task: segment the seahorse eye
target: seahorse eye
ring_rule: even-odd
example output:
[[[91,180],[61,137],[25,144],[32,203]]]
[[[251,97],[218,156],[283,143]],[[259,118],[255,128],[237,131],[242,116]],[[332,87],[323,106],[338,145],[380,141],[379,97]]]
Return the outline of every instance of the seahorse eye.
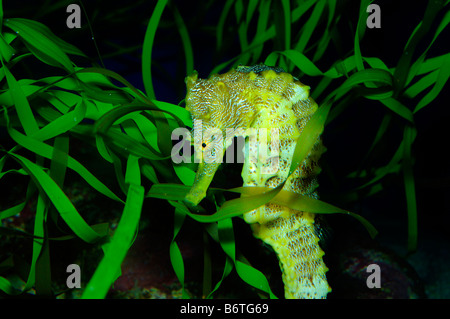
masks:
[[[203,142],[202,145],[203,148],[206,148],[207,144]]]

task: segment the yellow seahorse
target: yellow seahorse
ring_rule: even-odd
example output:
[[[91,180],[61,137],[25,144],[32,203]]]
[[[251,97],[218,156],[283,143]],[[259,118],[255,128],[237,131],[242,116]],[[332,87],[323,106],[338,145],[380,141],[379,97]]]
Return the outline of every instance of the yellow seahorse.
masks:
[[[314,100],[309,96],[309,87],[281,69],[261,65],[249,66],[240,66],[224,74],[216,74],[207,79],[199,79],[196,72],[186,78],[187,89],[186,108],[190,111],[194,124],[194,141],[197,148],[195,153],[196,159],[199,164],[194,183],[185,199],[195,205],[203,199],[217,169],[222,161],[224,150],[233,143],[230,137],[240,135],[245,137],[245,160],[242,172],[243,185],[247,187],[260,186],[275,188],[287,178],[297,140],[304,127],[318,107]],[[319,240],[315,232],[315,214],[296,210],[269,202],[262,206],[244,214],[244,220],[252,226],[254,236],[272,246],[279,259],[285,291],[285,298],[293,299],[314,298],[325,298],[331,290],[326,279],[327,268],[321,258],[324,254],[318,243]],[[283,189],[316,198],[317,181],[316,176],[319,172],[318,160],[324,149],[319,137],[311,152],[287,180]],[[270,133],[268,139],[263,133]]]

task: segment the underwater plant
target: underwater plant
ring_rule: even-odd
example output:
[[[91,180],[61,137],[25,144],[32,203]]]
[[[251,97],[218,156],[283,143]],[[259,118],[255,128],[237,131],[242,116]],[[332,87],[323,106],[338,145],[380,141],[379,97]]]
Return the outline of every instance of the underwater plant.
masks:
[[[136,1],[98,17],[107,29],[112,25],[132,26],[137,19],[127,11],[148,15],[142,22],[143,35],[134,45],[110,43],[113,58],[137,54],[140,79],[135,83],[104,63],[101,49],[99,62],[71,42],[68,30],[61,36],[38,20],[19,16],[26,8],[10,10],[0,1],[0,52],[1,56],[0,121],[1,128],[0,182],[4,191],[0,204],[1,235],[0,264],[0,293],[7,296],[37,295],[47,297],[63,296],[71,288],[54,282],[58,276],[54,261],[64,257],[52,255],[54,247],[61,246],[63,251],[80,250],[86,255],[94,246],[103,253],[82,277],[89,279],[81,290],[81,298],[104,298],[120,275],[122,263],[140,232],[140,227],[148,216],[162,210],[173,218],[167,252],[185,298],[190,297],[186,284],[187,269],[180,244],[180,237],[188,223],[203,235],[203,274],[199,296],[214,298],[234,272],[257,296],[276,298],[267,275],[242,252],[236,226],[248,212],[267,205],[275,198],[285,207],[306,212],[348,214],[361,222],[373,237],[377,231],[362,215],[351,212],[355,202],[381,194],[389,178],[398,175],[404,187],[409,253],[417,249],[418,227],[413,145],[419,133],[417,119],[423,111],[435,105],[450,75],[450,53],[440,51],[438,45],[450,21],[447,1],[424,1],[423,20],[410,22],[415,27],[403,41],[398,60],[391,54],[383,60],[367,48],[376,29],[368,29],[371,1],[308,0],[304,1],[230,0],[223,2],[207,1],[195,15],[187,14],[186,2],[162,0],[156,2]],[[195,70],[213,75],[238,66],[260,64],[282,69],[310,86],[312,99],[319,105],[316,120],[300,137],[303,147],[293,157],[292,163],[301,163],[321,133],[324,140],[332,133],[337,135],[347,121],[368,130],[366,135],[351,131],[362,139],[347,152],[341,151],[352,167],[342,169],[344,181],[333,184],[334,198],[319,190],[322,200],[309,201],[301,196],[289,197],[278,188],[262,193],[252,192],[233,179],[231,171],[240,171],[235,167],[220,167],[209,189],[203,188],[205,200],[195,207],[184,201],[196,179],[197,163],[184,153],[182,162],[174,163],[172,134],[176,129],[195,127],[190,112],[184,107],[185,79]],[[68,188],[73,181],[81,183],[100,198],[97,210],[78,207]],[[98,39],[91,8],[100,3],[93,1],[83,11],[88,21],[82,25],[89,36]],[[62,1],[30,14],[42,17],[65,11],[71,1]],[[379,107],[375,123],[370,125],[368,119],[352,109],[355,105],[368,109],[367,105]],[[164,68],[166,43],[176,64],[176,72]],[[220,267],[213,262],[212,252],[218,249],[223,259]],[[162,93],[167,82],[174,84],[168,95]],[[332,176],[337,170],[326,168],[321,176]],[[325,153],[322,160],[343,164]],[[226,169],[230,178],[220,180],[221,171]],[[380,3],[382,14],[389,10],[389,4]],[[324,143],[328,149],[344,142]],[[383,150],[387,142],[395,144],[391,149]],[[117,214],[102,207],[119,209]],[[205,41],[205,35],[214,42]]]

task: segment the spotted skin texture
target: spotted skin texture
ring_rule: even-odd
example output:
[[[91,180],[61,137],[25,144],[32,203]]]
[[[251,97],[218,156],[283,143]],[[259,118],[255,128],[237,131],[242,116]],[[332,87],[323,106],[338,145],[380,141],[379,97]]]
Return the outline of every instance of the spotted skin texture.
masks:
[[[193,121],[202,121],[201,132],[194,130],[194,139],[202,149],[196,149],[197,156],[223,157],[223,151],[231,144],[231,139],[226,138],[226,129],[232,129],[235,136],[245,136],[245,160],[242,172],[243,187],[261,186],[274,188],[287,179],[283,189],[318,199],[316,191],[318,185],[316,176],[320,171],[318,161],[324,149],[319,137],[310,153],[288,179],[289,170],[297,140],[304,127],[318,107],[314,100],[309,96],[309,87],[303,84],[291,75],[278,68],[256,65],[258,66],[242,66],[220,75],[213,75],[208,79],[199,79],[196,73],[186,78],[187,87],[186,108],[190,111]],[[318,243],[319,240],[315,232],[315,214],[292,209],[272,203],[268,203],[243,215],[245,221],[251,225],[254,236],[271,245],[279,259],[285,291],[285,297],[291,299],[324,299],[331,290],[326,279],[327,268],[321,258],[324,254]],[[220,163],[202,161],[199,165],[195,180],[186,200],[196,205],[204,198],[207,189]],[[266,142],[261,134],[255,134],[250,137],[251,129],[267,129]],[[212,128],[222,132],[223,138],[213,137],[207,133]],[[212,145],[219,145],[218,150],[211,153]],[[266,145],[263,153],[260,145]]]

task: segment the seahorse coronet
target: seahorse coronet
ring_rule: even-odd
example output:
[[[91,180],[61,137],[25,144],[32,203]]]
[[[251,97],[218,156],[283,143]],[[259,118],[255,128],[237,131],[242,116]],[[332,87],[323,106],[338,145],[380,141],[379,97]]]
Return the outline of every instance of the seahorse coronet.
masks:
[[[293,154],[299,136],[308,121],[318,108],[317,103],[309,95],[310,87],[302,83],[296,78],[282,69],[263,65],[240,66],[223,74],[215,74],[206,79],[199,79],[196,71],[186,78],[187,91],[186,100],[186,108],[190,111],[193,122],[201,121],[201,132],[193,131],[201,136],[202,148],[197,149],[197,156],[206,159],[199,164],[194,183],[185,199],[195,205],[205,197],[207,189],[220,163],[206,161],[211,152],[214,158],[220,157],[231,143],[231,138],[213,139],[208,131],[213,128],[224,134],[231,132],[245,137],[244,155],[245,159],[242,171],[243,187],[261,186],[274,188],[284,182],[283,190],[287,190],[314,198],[318,198],[316,190],[318,184],[316,176],[320,171],[318,163],[320,156],[325,150],[319,137],[309,154],[293,173],[289,175]],[[272,247],[276,254],[280,264],[285,291],[285,298],[325,298],[331,290],[326,279],[327,268],[323,261],[324,252],[319,245],[319,239],[315,232],[315,217],[313,213],[300,211],[269,202],[254,210],[244,213],[244,220],[252,226],[253,235]]]

